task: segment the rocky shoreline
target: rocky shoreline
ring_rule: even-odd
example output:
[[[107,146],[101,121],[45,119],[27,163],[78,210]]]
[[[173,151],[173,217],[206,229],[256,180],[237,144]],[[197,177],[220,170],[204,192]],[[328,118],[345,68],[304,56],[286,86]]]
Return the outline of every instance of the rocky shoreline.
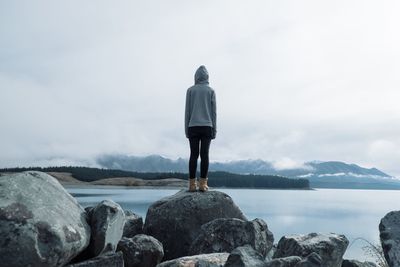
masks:
[[[30,171],[0,176],[0,266],[29,266],[110,267],[114,266],[169,267],[208,267],[237,267],[241,266],[254,267],[364,267],[379,266],[374,263],[342,259],[349,243],[344,235],[333,233],[312,233],[301,235],[289,235],[280,237],[277,243],[273,234],[268,228],[267,222],[261,219],[248,220],[239,208],[227,194],[217,191],[189,193],[184,189],[171,196],[158,200],[149,207],[145,221],[133,211],[123,210],[119,204],[109,200],[105,200],[92,207],[83,208],[63,187],[54,177],[42,172]],[[387,214],[381,221],[379,228],[384,255],[389,266],[400,266],[400,212],[395,211]]]

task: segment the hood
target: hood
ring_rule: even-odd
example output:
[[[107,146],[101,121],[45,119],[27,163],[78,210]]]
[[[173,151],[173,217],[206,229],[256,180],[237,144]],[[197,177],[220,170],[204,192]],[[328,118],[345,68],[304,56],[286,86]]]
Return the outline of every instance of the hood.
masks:
[[[204,83],[208,84],[209,75],[207,70],[205,66],[203,65],[201,65],[197,70],[195,74],[195,84],[199,84]]]

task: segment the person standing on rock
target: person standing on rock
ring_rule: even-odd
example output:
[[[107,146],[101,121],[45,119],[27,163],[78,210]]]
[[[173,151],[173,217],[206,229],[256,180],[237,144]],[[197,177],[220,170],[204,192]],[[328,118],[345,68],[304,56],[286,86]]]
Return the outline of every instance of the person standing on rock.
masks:
[[[189,140],[190,146],[189,175],[189,191],[193,192],[197,190],[196,172],[197,168],[197,162],[199,155],[201,159],[200,168],[199,190],[203,192],[208,191],[207,179],[209,163],[209,148],[212,139],[215,139],[216,135],[216,121],[217,117],[216,112],[216,98],[214,90],[209,85],[209,75],[206,67],[202,65],[197,70],[195,74],[195,84],[188,89],[186,94],[185,117],[185,132],[186,136]]]

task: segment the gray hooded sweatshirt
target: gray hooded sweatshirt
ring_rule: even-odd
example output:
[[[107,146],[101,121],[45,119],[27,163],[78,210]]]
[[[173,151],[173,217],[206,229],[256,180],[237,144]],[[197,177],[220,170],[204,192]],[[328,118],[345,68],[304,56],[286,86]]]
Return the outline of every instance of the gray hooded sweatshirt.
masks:
[[[213,134],[212,138],[214,139],[216,135],[217,130],[217,126],[216,122],[217,118],[216,111],[216,98],[214,90],[210,87],[208,81],[209,77],[208,72],[205,66],[200,66],[197,70],[195,74],[195,85],[191,87],[187,90],[186,97],[185,120],[185,133],[188,138],[188,127],[197,126],[211,126],[213,129]]]

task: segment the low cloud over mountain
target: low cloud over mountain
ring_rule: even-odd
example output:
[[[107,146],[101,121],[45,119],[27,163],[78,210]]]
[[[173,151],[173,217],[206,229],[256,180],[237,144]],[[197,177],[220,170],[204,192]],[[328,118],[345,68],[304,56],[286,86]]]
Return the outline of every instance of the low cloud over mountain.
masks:
[[[301,163],[287,161],[282,163],[271,162],[258,159],[256,160],[241,160],[226,162],[210,162],[210,171],[223,171],[242,174],[268,174],[279,175],[294,178],[305,178],[309,179],[313,187],[348,188],[400,188],[400,180],[375,168],[364,168],[354,164],[348,164],[343,162],[335,161],[322,162],[316,161]],[[176,160],[172,160],[158,155],[154,155],[143,157],[120,155],[103,155],[96,160],[101,167],[113,169],[120,169],[132,171],[147,172],[187,172],[187,160],[180,158]]]

